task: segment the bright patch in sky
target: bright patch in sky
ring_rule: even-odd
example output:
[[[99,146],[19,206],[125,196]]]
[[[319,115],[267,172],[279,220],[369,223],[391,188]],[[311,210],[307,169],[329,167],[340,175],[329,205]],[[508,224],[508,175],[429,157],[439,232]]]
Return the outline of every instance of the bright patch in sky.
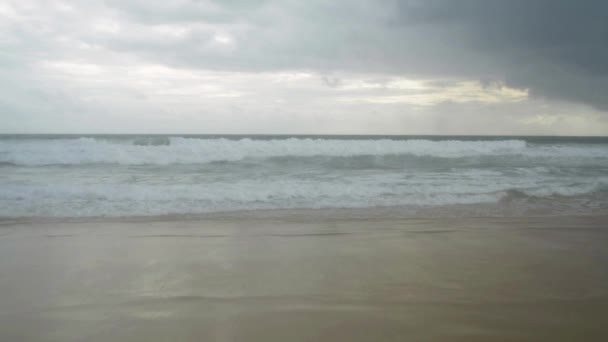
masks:
[[[231,44],[233,43],[233,39],[228,35],[224,34],[215,34],[213,38],[215,42],[222,44]]]

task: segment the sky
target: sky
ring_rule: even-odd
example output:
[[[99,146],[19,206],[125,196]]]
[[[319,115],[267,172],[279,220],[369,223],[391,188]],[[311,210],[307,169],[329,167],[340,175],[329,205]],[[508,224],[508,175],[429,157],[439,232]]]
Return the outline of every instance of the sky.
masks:
[[[92,1],[30,0],[0,1],[0,133],[337,134],[608,135],[608,0],[350,0],[346,1],[296,0],[118,0]]]

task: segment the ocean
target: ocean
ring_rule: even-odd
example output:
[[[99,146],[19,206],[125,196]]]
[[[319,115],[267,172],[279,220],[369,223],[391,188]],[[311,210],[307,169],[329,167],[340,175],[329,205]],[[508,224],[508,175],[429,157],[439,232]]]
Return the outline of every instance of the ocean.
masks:
[[[278,209],[359,212],[363,209],[403,217],[556,215],[579,215],[608,212],[608,137],[550,137],[424,136],[307,136],[181,135],[1,135],[0,140],[0,217],[124,217],[178,215],[206,215],[215,213],[260,212]]]

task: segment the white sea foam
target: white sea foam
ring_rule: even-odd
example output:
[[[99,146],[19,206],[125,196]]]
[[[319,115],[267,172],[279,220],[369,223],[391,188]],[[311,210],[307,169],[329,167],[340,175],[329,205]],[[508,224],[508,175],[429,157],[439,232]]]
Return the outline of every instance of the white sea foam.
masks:
[[[87,178],[76,181],[71,179],[45,184],[6,184],[0,194],[0,216],[120,216],[207,213],[212,212],[265,209],[322,208],[368,208],[394,206],[437,206],[479,203],[496,203],[511,196],[515,189],[520,195],[536,197],[573,196],[605,190],[608,183],[608,177],[582,184],[566,183],[558,179],[551,182],[538,178],[501,178],[499,173],[480,170],[451,174],[438,174],[415,177],[403,177],[397,174],[379,174],[345,177],[341,179],[301,179],[289,176],[273,177],[264,180],[235,178],[208,183],[192,184],[172,184],[168,181],[148,183],[119,183],[109,180],[95,184],[87,184]]]
[[[218,161],[236,161],[248,158],[331,156],[386,155],[406,155],[451,158],[484,155],[493,155],[525,153],[527,149],[526,142],[519,140],[487,141],[441,141],[419,140],[391,140],[387,139],[367,140],[295,139],[258,140],[246,139],[237,140],[223,139],[205,139],[172,137],[167,144],[142,144],[137,141],[119,142],[89,138],[44,140],[22,140],[0,141],[0,162],[22,165],[85,164],[102,163],[132,165],[155,164],[160,165],[202,163]]]
[[[457,141],[366,139],[341,140],[337,139],[208,139],[173,137],[146,137],[113,139],[89,138],[67,139],[0,139],[0,216],[120,216],[205,213],[209,212],[268,209],[321,208],[430,207],[452,205],[524,203],[524,207],[545,203],[550,207],[564,198],[577,198],[577,205],[595,208],[608,208],[608,144],[534,144],[519,140]],[[563,206],[556,206],[556,212],[562,212]]]

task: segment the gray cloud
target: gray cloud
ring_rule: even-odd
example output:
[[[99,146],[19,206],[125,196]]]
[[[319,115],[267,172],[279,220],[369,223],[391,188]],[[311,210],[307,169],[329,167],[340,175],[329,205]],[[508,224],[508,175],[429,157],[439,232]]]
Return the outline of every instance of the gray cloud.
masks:
[[[608,15],[608,2],[597,0],[569,1],[561,0],[515,0],[509,1],[481,0],[401,2],[399,23],[409,23],[448,27],[454,27],[458,40],[475,51],[490,57],[497,62],[497,68],[501,68],[507,83],[514,86],[531,88],[533,94],[558,98],[590,104],[602,109],[608,109],[608,99],[604,94],[608,86]]]
[[[497,0],[365,1],[332,2],[320,1],[170,1],[159,3],[132,1],[107,1],[109,7],[129,19],[148,27],[161,24],[188,25],[193,28],[182,37],[170,40],[159,36],[136,37],[128,34],[95,39],[100,43],[112,49],[124,50],[154,60],[181,66],[236,70],[310,69],[325,72],[337,70],[394,73],[426,77],[464,77],[482,79],[497,79],[513,86],[531,89],[531,94],[590,104],[601,109],[608,109],[608,98],[602,93],[608,86],[608,3],[601,0],[523,0],[501,1]],[[236,48],[225,51],[209,47],[215,33],[196,24],[214,24],[214,30],[224,31],[235,39]]]
[[[136,106],[141,113],[148,112],[145,102],[153,98],[150,92],[141,94],[136,105],[128,98],[109,105],[96,98],[113,98],[116,85],[97,81],[92,86],[90,78],[103,76],[77,76],[90,82],[81,90],[75,76],[62,74],[70,67],[40,76],[40,63],[61,61],[114,67],[123,65],[156,64],[193,72],[204,70],[255,73],[293,71],[311,72],[320,77],[315,82],[333,93],[311,90],[320,99],[335,95],[348,81],[348,75],[358,75],[369,84],[362,85],[361,96],[374,96],[389,92],[382,86],[396,76],[427,80],[433,88],[452,87],[464,80],[477,80],[487,89],[504,87],[528,89],[531,96],[558,103],[568,102],[593,106],[601,112],[608,110],[608,23],[608,2],[597,0],[378,0],[325,1],[321,0],[223,0],[171,0],[156,2],[141,0],[106,0],[101,2],[38,1],[34,0],[0,1],[0,74],[9,75],[1,80],[0,105],[18,126],[17,113],[29,112],[34,108],[50,113],[97,112],[105,105],[117,111]],[[432,111],[436,117],[439,110],[450,111],[474,121],[475,113],[502,115],[507,121],[508,112],[469,104],[464,106],[451,103]],[[288,99],[303,96],[303,88],[292,94],[289,88],[278,90],[273,88],[267,92],[269,98],[284,91]],[[525,113],[540,110],[538,105],[517,105],[520,122]],[[147,84],[132,82],[123,88],[136,93]],[[230,85],[241,93],[250,92],[251,83]],[[312,102],[307,100],[300,108],[305,113]],[[338,108],[327,105],[321,109],[329,112]]]

